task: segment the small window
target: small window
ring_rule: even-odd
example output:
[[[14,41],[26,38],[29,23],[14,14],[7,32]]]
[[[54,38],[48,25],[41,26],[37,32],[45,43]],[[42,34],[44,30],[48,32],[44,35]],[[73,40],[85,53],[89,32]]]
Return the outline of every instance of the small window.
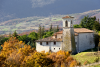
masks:
[[[72,25],[72,21],[71,19],[71,23]]]
[[[77,42],[74,43],[77,44]]]
[[[60,48],[59,49],[60,51]]]
[[[46,42],[46,45],[48,45],[48,42]]]
[[[55,38],[57,38],[57,35],[55,35]]]
[[[87,39],[87,34],[86,37]]]
[[[42,45],[42,42],[40,42],[40,45]]]
[[[54,42],[54,45],[56,45],[56,42]]]
[[[55,51],[55,48],[54,49]]]
[[[63,36],[60,37],[63,38]]]

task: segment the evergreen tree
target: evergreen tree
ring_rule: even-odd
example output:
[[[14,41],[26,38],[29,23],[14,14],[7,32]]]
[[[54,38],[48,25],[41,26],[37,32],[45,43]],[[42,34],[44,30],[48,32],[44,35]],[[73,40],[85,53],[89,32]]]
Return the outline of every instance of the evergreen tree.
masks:
[[[49,31],[51,32],[52,30],[52,25],[51,23]]]
[[[39,25],[38,33],[39,39],[42,38],[41,31],[41,25]]]
[[[92,30],[93,28],[93,26],[96,20],[96,19],[95,15],[94,17],[85,16],[81,21],[80,25],[82,28],[86,28]]]
[[[43,37],[45,31],[44,30],[44,25],[41,30],[41,36]]]
[[[100,31],[100,25],[98,21],[95,21],[94,26],[93,24],[93,29],[97,31]]]
[[[13,38],[14,37],[18,38],[18,33],[17,35],[16,29],[13,34]]]
[[[57,29],[56,32],[60,31],[59,30],[59,25],[57,25]]]

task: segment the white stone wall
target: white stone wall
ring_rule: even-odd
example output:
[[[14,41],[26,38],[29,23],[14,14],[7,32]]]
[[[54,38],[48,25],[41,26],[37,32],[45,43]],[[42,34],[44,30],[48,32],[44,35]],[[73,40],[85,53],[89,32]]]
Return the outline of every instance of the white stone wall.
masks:
[[[63,27],[65,27],[65,23],[67,19],[68,25],[68,27],[74,27],[73,26],[73,18],[67,18],[62,20],[63,22]],[[71,20],[72,22],[72,26],[71,25]]]
[[[75,36],[75,40],[76,50],[78,53],[78,36]]]
[[[79,33],[79,52],[89,49],[90,49],[95,47],[94,40],[93,33]]]
[[[48,42],[48,45],[46,45],[46,42],[42,42],[42,45],[40,45],[40,42],[36,42],[36,50],[39,52],[43,51],[48,52],[49,52],[50,49],[52,52],[56,52],[63,49],[61,48],[62,42],[56,42],[56,45],[54,45],[54,42]]]
[[[57,34],[57,38],[61,38],[62,36],[62,34]]]

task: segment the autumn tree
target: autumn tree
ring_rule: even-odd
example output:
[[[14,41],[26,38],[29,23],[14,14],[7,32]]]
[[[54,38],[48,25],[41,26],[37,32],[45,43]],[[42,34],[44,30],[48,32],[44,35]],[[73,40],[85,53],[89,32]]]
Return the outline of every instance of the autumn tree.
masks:
[[[46,54],[44,51],[40,52],[38,52],[33,48],[29,45],[26,45],[23,41],[19,41],[16,37],[11,37],[8,41],[4,42],[5,43],[1,46],[3,47],[0,53],[0,66],[3,67],[55,67],[59,66],[62,67],[66,67],[70,66],[71,67],[75,67],[77,63],[76,60],[74,60],[71,56],[70,58],[70,54],[69,52],[61,51],[61,50],[57,52],[53,53],[46,52]]]

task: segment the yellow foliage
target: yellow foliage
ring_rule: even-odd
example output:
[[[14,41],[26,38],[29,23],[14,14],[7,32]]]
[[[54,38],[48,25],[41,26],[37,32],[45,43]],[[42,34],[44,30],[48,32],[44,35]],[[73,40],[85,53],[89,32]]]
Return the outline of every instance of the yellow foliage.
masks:
[[[66,67],[65,63],[61,63],[61,67]]]
[[[57,52],[53,53],[49,52],[51,53],[47,52],[45,54],[45,51],[37,52],[36,51],[33,47],[32,49],[30,45],[24,45],[26,44],[22,41],[19,41],[18,39],[11,37],[6,43],[5,41],[3,45],[2,46],[3,48],[1,52],[0,53],[0,63],[1,67],[66,67],[68,66],[73,67],[75,66],[77,62],[71,57],[70,58],[70,54],[71,53],[67,52],[61,50]]]
[[[70,65],[70,67],[75,67],[77,64],[76,60],[73,60]]]

